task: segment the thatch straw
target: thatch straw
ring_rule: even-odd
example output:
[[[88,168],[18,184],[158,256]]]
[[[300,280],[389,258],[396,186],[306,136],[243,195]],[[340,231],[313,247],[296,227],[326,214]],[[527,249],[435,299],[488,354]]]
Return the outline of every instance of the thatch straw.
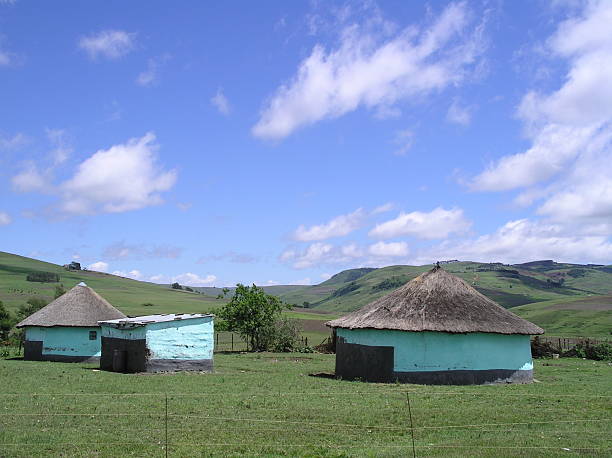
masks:
[[[34,326],[48,327],[57,326],[80,327],[98,327],[98,321],[125,318],[127,317],[93,290],[84,284],[79,284],[40,310],[31,315],[16,325],[17,327]]]
[[[411,331],[433,331],[455,333],[465,333],[476,332],[510,334],[541,334],[545,332],[539,327],[513,314],[480,293],[459,277],[450,274],[438,266],[419,276],[398,289],[358,310],[338,319],[327,322],[328,327],[337,328],[360,329],[366,328]]]

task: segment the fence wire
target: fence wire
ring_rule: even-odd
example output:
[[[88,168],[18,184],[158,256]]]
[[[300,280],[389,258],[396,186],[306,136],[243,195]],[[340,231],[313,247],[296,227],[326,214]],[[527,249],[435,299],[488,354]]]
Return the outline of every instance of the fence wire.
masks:
[[[612,404],[607,396],[503,393],[489,392],[456,392],[401,390],[391,390],[347,393],[289,392],[295,399],[272,392],[246,392],[224,399],[221,394],[155,393],[51,393],[31,394],[4,393],[0,398],[0,457],[90,454],[112,456],[119,446],[127,454],[137,455],[188,456],[190,450],[201,447],[217,454],[303,453],[311,449],[345,450],[349,454],[392,452],[417,456],[445,450],[458,450],[462,454],[477,454],[481,451],[497,451],[502,455],[514,452],[549,453],[571,451],[578,453],[607,454],[611,449]],[[512,405],[513,396],[521,396],[550,406],[539,408],[525,421],[497,421],[520,408]],[[510,402],[488,421],[469,421],[479,417],[479,402],[496,403],[498,397],[506,395]],[[350,421],[363,408],[365,401],[380,413],[374,420]],[[473,409],[452,417],[449,405],[459,400]],[[576,407],[576,399],[595,403],[589,418]],[[310,408],[291,409],[303,402],[302,396],[310,396],[319,403]],[[90,408],[96,397],[100,399],[99,411],[85,411],[84,407]],[[88,399],[84,405],[79,405],[79,399]],[[521,437],[521,443],[511,443],[517,437]],[[347,394],[355,397],[347,403]],[[71,395],[75,401],[68,406]],[[252,403],[260,399],[261,405]]]

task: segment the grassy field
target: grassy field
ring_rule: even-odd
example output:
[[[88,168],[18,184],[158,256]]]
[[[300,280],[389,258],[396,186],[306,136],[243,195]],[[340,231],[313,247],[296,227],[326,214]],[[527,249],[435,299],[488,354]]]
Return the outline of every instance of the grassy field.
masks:
[[[571,337],[595,337],[612,339],[612,296],[593,296],[595,297],[570,298],[563,300],[556,300],[524,305],[511,309],[514,313],[543,327],[548,335]]]
[[[352,382],[308,376],[312,373],[333,371],[334,355],[261,353],[257,354],[215,354],[215,374],[188,373],[148,375],[127,375],[97,371],[94,365],[0,360],[0,455],[4,457],[81,456],[164,456],[167,435],[169,457],[258,455],[271,456],[411,456],[413,426],[416,456],[610,456],[612,449],[610,431],[612,416],[612,365],[578,359],[542,360],[535,362],[537,383],[522,385],[443,387]]]

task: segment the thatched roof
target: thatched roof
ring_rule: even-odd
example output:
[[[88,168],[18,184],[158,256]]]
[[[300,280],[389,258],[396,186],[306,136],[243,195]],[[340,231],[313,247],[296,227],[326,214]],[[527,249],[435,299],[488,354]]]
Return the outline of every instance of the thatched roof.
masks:
[[[98,327],[98,321],[125,318],[126,316],[84,283],[81,283],[16,325],[17,327],[32,326],[50,327],[55,326],[86,327]]]
[[[329,327],[337,328],[360,329],[365,328],[410,331],[433,331],[455,333],[465,333],[476,332],[510,334],[541,334],[545,332],[539,327],[513,314],[477,291],[462,279],[449,273],[438,266],[417,277],[398,289],[347,315],[326,323]]]

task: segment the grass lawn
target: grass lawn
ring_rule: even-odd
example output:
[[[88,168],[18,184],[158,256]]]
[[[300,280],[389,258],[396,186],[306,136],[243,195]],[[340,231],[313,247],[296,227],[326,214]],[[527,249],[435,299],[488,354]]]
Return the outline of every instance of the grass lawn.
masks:
[[[308,376],[312,373],[333,371],[334,355],[306,354],[219,354],[215,354],[215,374],[184,373],[149,375],[128,375],[96,371],[94,365],[0,360],[0,456],[165,456],[167,417],[169,456],[287,455],[294,456],[408,456],[412,455],[411,412],[417,456],[611,456],[612,368],[608,363],[574,359],[536,360],[536,384],[522,385],[443,387],[352,382]]]

